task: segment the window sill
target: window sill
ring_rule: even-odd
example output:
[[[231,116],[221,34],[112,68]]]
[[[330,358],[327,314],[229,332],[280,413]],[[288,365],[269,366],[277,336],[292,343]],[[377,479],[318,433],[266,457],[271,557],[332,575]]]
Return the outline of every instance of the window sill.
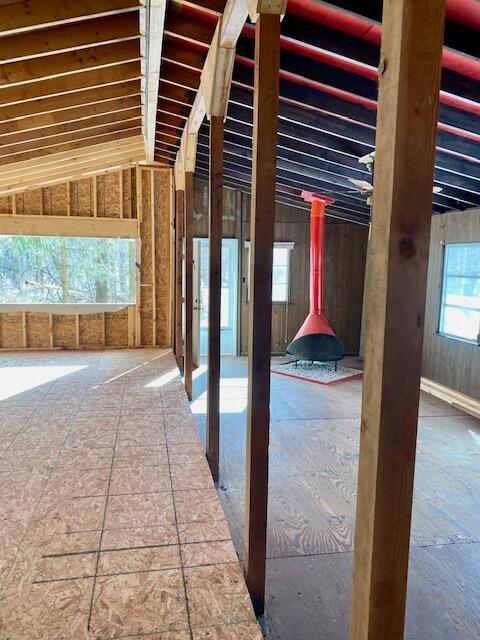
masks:
[[[90,304],[82,303],[78,304],[62,303],[23,303],[21,304],[0,304],[0,313],[25,311],[30,312],[37,312],[50,313],[64,315],[76,315],[91,314],[109,312],[114,312],[133,305],[133,303],[94,303]]]
[[[447,339],[457,341],[474,346],[480,346],[478,342],[473,340],[468,340],[468,339],[439,332],[440,331],[436,331],[435,330],[434,335]]]

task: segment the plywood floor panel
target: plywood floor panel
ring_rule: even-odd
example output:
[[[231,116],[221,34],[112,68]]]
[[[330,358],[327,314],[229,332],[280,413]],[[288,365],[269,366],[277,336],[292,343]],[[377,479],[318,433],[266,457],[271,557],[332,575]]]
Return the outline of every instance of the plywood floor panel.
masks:
[[[0,638],[20,640],[86,640],[130,637],[168,640],[217,639],[261,640],[260,634],[225,518],[214,487],[172,352],[152,349],[105,352],[8,353],[0,361]]]

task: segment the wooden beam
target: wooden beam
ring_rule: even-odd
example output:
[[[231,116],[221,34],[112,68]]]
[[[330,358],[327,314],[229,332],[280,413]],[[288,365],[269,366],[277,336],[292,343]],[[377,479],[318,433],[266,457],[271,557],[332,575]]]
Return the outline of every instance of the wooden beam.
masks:
[[[76,50],[100,44],[110,44],[132,39],[139,38],[139,29],[138,16],[135,11],[114,16],[108,16],[70,24],[53,27],[46,32],[42,30],[32,32],[27,36],[20,34],[0,38],[0,58],[2,64]]]
[[[16,151],[20,151],[23,147],[17,148],[22,143],[35,144],[39,147],[46,146],[40,143],[44,141],[48,144],[56,140],[61,142],[72,140],[71,135],[76,134],[85,137],[86,130],[97,134],[99,127],[111,129],[113,125],[122,125],[126,123],[133,123],[138,124],[141,119],[141,107],[138,105],[130,109],[113,113],[83,119],[59,125],[53,125],[48,127],[0,135],[0,147],[5,154],[13,144]]]
[[[31,137],[35,135],[48,135],[53,131],[58,133],[66,127],[75,128],[81,128],[85,122],[96,121],[101,118],[106,123],[114,119],[120,119],[134,109],[141,109],[139,94],[116,99],[108,100],[95,104],[89,104],[73,108],[56,111],[8,121],[0,122],[0,136],[5,136],[5,142],[9,141],[9,136],[14,136],[27,131]]]
[[[159,89],[160,69],[162,54],[163,35],[166,7],[166,0],[149,0],[146,5],[146,48],[147,54],[145,76],[146,83],[145,96],[145,129],[147,162],[153,162],[154,158],[154,147],[157,105]]]
[[[420,4],[414,0],[384,0],[375,173],[371,234],[369,242],[366,293],[366,341],[361,428],[351,627],[349,636],[352,640],[403,639],[420,379],[431,213],[435,142],[445,9],[445,0],[429,0]]]
[[[106,67],[69,74],[68,81],[61,77],[40,80],[16,86],[6,86],[0,89],[2,107],[30,101],[35,101],[53,96],[60,96],[87,89],[120,83],[141,77],[140,61],[130,61]]]
[[[208,317],[207,415],[206,426],[206,454],[214,481],[218,481],[219,475],[219,443],[220,421],[220,387],[221,347],[220,343],[221,333],[221,295],[222,249],[223,193],[223,117],[214,114],[211,118],[210,128],[209,216],[209,284]]]
[[[193,330],[193,224],[193,193],[194,187],[193,172],[187,171],[184,178],[185,179],[184,224],[185,260],[185,331],[184,354],[184,383],[187,395],[190,400],[192,399],[192,392],[193,354],[192,350],[193,344],[192,336]]]
[[[140,48],[139,39],[129,41],[91,47],[86,50],[82,49],[23,61],[4,64],[0,67],[0,97],[4,89],[31,83],[36,84],[32,81],[48,80],[73,74],[87,70],[95,70],[133,61],[140,60]],[[62,80],[68,85],[68,77]]]
[[[137,220],[129,219],[107,218],[96,217],[62,216],[16,215],[2,214],[0,218],[0,228],[3,235],[63,236],[68,237],[93,237],[137,239]]]
[[[6,106],[0,106],[0,123],[11,123],[41,116],[46,117],[50,115],[75,119],[77,111],[83,108],[90,108],[92,114],[103,113],[104,104],[118,100],[124,100],[140,96],[141,90],[139,79],[92,88],[82,89],[77,92],[70,92],[64,95],[58,95],[37,100],[33,102],[28,102]]]
[[[94,160],[121,149],[126,149],[132,147],[137,147],[142,144],[143,140],[141,136],[128,137],[130,138],[118,139],[104,143],[86,146],[78,149],[73,153],[69,150],[59,153],[51,154],[42,158],[36,158],[0,166],[0,184],[8,183],[21,178],[35,176],[39,174],[48,172],[55,168],[67,166],[70,164],[74,164],[80,159],[87,159]]]
[[[60,0],[56,2],[49,0],[36,0],[32,3],[26,3],[22,1],[5,3],[0,6],[0,35],[12,35],[16,33],[23,33],[84,20],[86,18],[90,18],[106,16],[112,16],[119,13],[138,10],[140,4],[135,0],[77,0],[73,2],[66,0]]]
[[[274,240],[276,152],[280,46],[280,16],[273,14],[259,14],[255,32],[255,74],[251,219],[250,235],[251,239],[251,293],[249,309],[248,389],[246,473],[246,495],[244,537],[244,574],[256,614],[263,614],[265,598],[266,539],[268,486],[268,463],[270,383],[273,245]]]
[[[4,164],[21,162],[67,151],[71,151],[71,156],[74,156],[76,150],[82,147],[87,147],[112,141],[121,141],[122,137],[124,140],[141,135],[141,126],[135,126],[120,130],[117,128],[108,133],[103,133],[99,135],[93,135],[77,140],[60,144],[51,145],[2,157],[1,160]]]
[[[176,205],[175,226],[175,341],[175,354],[178,366],[183,372],[183,243],[184,203],[185,195],[184,191],[176,190],[176,196],[175,201]]]

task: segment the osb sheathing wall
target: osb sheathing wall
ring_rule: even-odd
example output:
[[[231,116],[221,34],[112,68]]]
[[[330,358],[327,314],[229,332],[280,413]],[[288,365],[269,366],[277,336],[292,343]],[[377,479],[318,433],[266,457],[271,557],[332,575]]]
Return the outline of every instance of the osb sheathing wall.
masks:
[[[91,349],[151,346],[170,346],[172,326],[171,307],[172,193],[172,177],[171,170],[137,166],[133,168],[0,198],[0,235],[1,233],[1,214],[49,216],[83,216],[109,218],[131,218],[139,220],[139,235],[141,242],[140,291],[137,295],[137,304],[115,312],[81,315],[62,315],[33,312],[0,313],[0,349]]]

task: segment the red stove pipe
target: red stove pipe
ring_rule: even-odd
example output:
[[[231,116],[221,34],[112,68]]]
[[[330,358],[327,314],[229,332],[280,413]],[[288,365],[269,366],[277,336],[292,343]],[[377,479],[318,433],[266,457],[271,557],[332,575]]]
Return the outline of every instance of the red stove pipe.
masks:
[[[324,242],[324,226],[325,202],[316,199],[311,202],[310,227],[310,313],[318,313],[323,314],[324,307],[323,290],[323,264]]]
[[[310,306],[309,321],[307,327],[303,326],[300,331],[305,328],[309,329],[308,333],[329,333],[333,335],[335,334],[328,324],[324,314],[323,272],[324,268],[324,240],[325,218],[325,206],[333,203],[335,199],[306,191],[302,191],[301,195],[304,200],[311,203],[310,224]]]
[[[324,257],[324,240],[325,206],[334,202],[332,198],[309,192],[302,191],[302,198],[311,203],[310,226],[310,312],[294,338],[287,348],[287,353],[302,359],[325,361],[332,360],[340,360],[343,356],[343,346],[336,336],[324,315],[323,275]]]

